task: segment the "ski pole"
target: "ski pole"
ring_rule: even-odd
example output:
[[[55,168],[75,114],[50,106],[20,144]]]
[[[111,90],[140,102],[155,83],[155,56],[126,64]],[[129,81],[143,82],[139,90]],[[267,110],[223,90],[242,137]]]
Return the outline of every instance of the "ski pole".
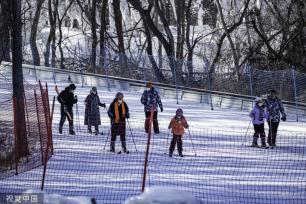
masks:
[[[80,130],[80,124],[79,115],[78,106],[76,102],[76,110],[77,124],[77,129]]]
[[[111,124],[107,137],[106,141],[104,145],[103,150],[105,150],[106,145],[108,141],[108,139],[110,135],[113,124],[113,120],[111,123]]]
[[[252,117],[249,122],[249,124],[246,132],[242,143],[242,147],[244,145],[246,137],[248,133],[249,128],[252,120]]]
[[[270,140],[270,144],[269,145],[272,150],[273,147],[272,140],[273,142],[272,137],[272,121],[270,116],[269,119],[269,126]]]
[[[168,141],[170,134],[170,129],[168,129],[167,138],[166,142],[167,140],[166,145],[166,151],[168,146]],[[166,152],[163,154],[168,154]]]
[[[197,155],[195,150],[194,146],[191,135],[189,129],[188,130],[188,131],[191,142],[193,149],[193,150],[195,154],[195,157]]]
[[[131,134],[132,138],[135,148],[136,152],[138,152],[137,147],[136,149],[136,144],[135,143],[133,134],[131,130],[129,120],[127,119],[128,124]]]

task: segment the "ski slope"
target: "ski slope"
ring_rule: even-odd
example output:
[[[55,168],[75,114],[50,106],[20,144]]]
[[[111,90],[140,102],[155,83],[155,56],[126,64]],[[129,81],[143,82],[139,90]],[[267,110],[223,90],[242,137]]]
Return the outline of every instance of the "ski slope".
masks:
[[[165,111],[159,113],[160,135],[153,134],[150,146],[149,163],[146,182],[146,186],[173,186],[192,193],[195,197],[205,203],[306,203],[306,193],[305,189],[306,177],[306,127],[305,123],[295,123],[293,117],[288,116],[288,121],[280,124],[277,143],[278,147],[274,149],[249,148],[253,133],[252,124],[249,128],[248,110],[223,109],[217,107],[212,111],[209,104],[203,104],[186,100],[180,101],[176,105],[176,100],[165,97],[161,97]],[[144,131],[144,113],[140,99],[142,92],[135,91],[131,92],[123,91],[125,101],[130,109],[130,118],[127,127],[127,146],[131,153],[118,155],[108,151],[110,139],[108,135],[110,122],[105,109],[100,109],[102,124],[99,129],[105,134],[99,135],[87,134],[87,127],[83,126],[84,116],[84,101],[91,87],[77,85],[75,93],[78,97],[78,114],[74,114],[76,135],[72,136],[68,135],[68,123],[64,124],[64,134],[58,134],[58,125],[60,117],[59,104],[55,104],[53,131],[54,153],[48,164],[45,191],[70,196],[86,196],[96,198],[99,203],[121,203],[129,197],[137,195],[141,193],[143,166],[147,141],[147,136]],[[186,157],[180,158],[175,151],[174,158],[168,158],[168,150],[171,138],[167,128],[171,118],[179,106],[183,110],[190,127],[183,138],[183,153]],[[0,181],[0,193],[9,192],[21,192],[27,189],[39,189],[42,171],[42,167],[31,171]],[[113,88],[110,92],[103,88],[97,87],[101,102],[105,102],[108,108],[118,90]],[[50,103],[56,94],[53,83],[48,83]],[[116,151],[120,150],[120,140],[117,136],[116,145]],[[67,84],[59,83],[58,86],[61,91]],[[36,83],[33,79],[28,78],[29,82]],[[266,124],[266,133],[269,133]]]

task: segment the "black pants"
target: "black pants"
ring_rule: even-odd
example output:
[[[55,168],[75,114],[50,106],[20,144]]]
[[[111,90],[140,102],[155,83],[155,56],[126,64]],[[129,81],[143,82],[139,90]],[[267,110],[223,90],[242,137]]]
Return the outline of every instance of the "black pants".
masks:
[[[279,122],[276,122],[268,121],[269,128],[269,132],[267,141],[269,145],[275,145],[276,143],[276,137],[279,124]]]
[[[256,124],[252,125],[254,126],[254,137],[258,138],[260,136],[261,138],[265,138],[264,123],[262,124]]]
[[[159,133],[159,128],[157,116],[157,111],[154,111],[153,116],[153,128],[155,133]],[[145,118],[146,116],[145,125],[145,130],[147,134],[149,131],[149,125],[151,112],[145,112]]]
[[[64,109],[64,107],[65,106],[61,105],[61,116],[60,120],[59,129],[62,130],[62,128],[66,120],[67,117],[69,124],[69,130],[72,131],[73,131],[73,110],[71,109]],[[68,113],[71,118],[68,117],[67,113],[68,111]]]
[[[183,146],[182,139],[182,135],[177,135],[173,134],[173,137],[170,144],[169,152],[171,152],[171,154],[174,150],[177,143],[177,147],[179,155],[181,155],[183,150],[182,144]]]
[[[123,150],[126,151],[126,122],[124,121],[120,121],[117,123],[113,122],[112,124],[111,133],[111,141],[110,148],[111,146],[111,151],[113,151],[115,150],[115,146],[116,136],[119,135],[120,135],[120,138]]]

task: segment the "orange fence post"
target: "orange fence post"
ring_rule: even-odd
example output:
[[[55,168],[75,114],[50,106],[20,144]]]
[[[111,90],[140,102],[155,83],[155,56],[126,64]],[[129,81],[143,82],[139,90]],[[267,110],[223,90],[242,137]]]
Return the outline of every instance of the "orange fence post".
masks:
[[[36,90],[34,90],[35,101],[36,105],[37,119],[38,130],[40,142],[41,151],[42,159],[42,165],[43,163],[43,148],[41,134],[41,128],[39,114],[38,105],[38,101],[37,97]]]
[[[153,117],[154,111],[153,107],[152,107],[150,116],[149,127],[148,137],[146,151],[144,165],[144,169],[142,183],[142,190],[140,191],[144,192],[145,188],[146,177],[147,173],[148,159],[150,147],[151,133]]]

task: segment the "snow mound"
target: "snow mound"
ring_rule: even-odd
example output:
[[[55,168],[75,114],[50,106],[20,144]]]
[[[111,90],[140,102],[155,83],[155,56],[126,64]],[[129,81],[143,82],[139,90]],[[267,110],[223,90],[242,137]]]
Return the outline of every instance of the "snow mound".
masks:
[[[132,197],[127,199],[124,204],[157,204],[155,203],[162,204],[177,204],[181,203],[188,204],[200,204],[200,202],[195,199],[193,195],[187,192],[177,189],[170,187],[153,187],[146,189],[145,192],[138,196]]]
[[[38,190],[28,190],[23,193],[25,194],[43,194],[43,196],[44,204],[92,204],[91,199],[87,197],[80,196],[72,197],[67,197],[57,194],[47,194],[46,192]]]

